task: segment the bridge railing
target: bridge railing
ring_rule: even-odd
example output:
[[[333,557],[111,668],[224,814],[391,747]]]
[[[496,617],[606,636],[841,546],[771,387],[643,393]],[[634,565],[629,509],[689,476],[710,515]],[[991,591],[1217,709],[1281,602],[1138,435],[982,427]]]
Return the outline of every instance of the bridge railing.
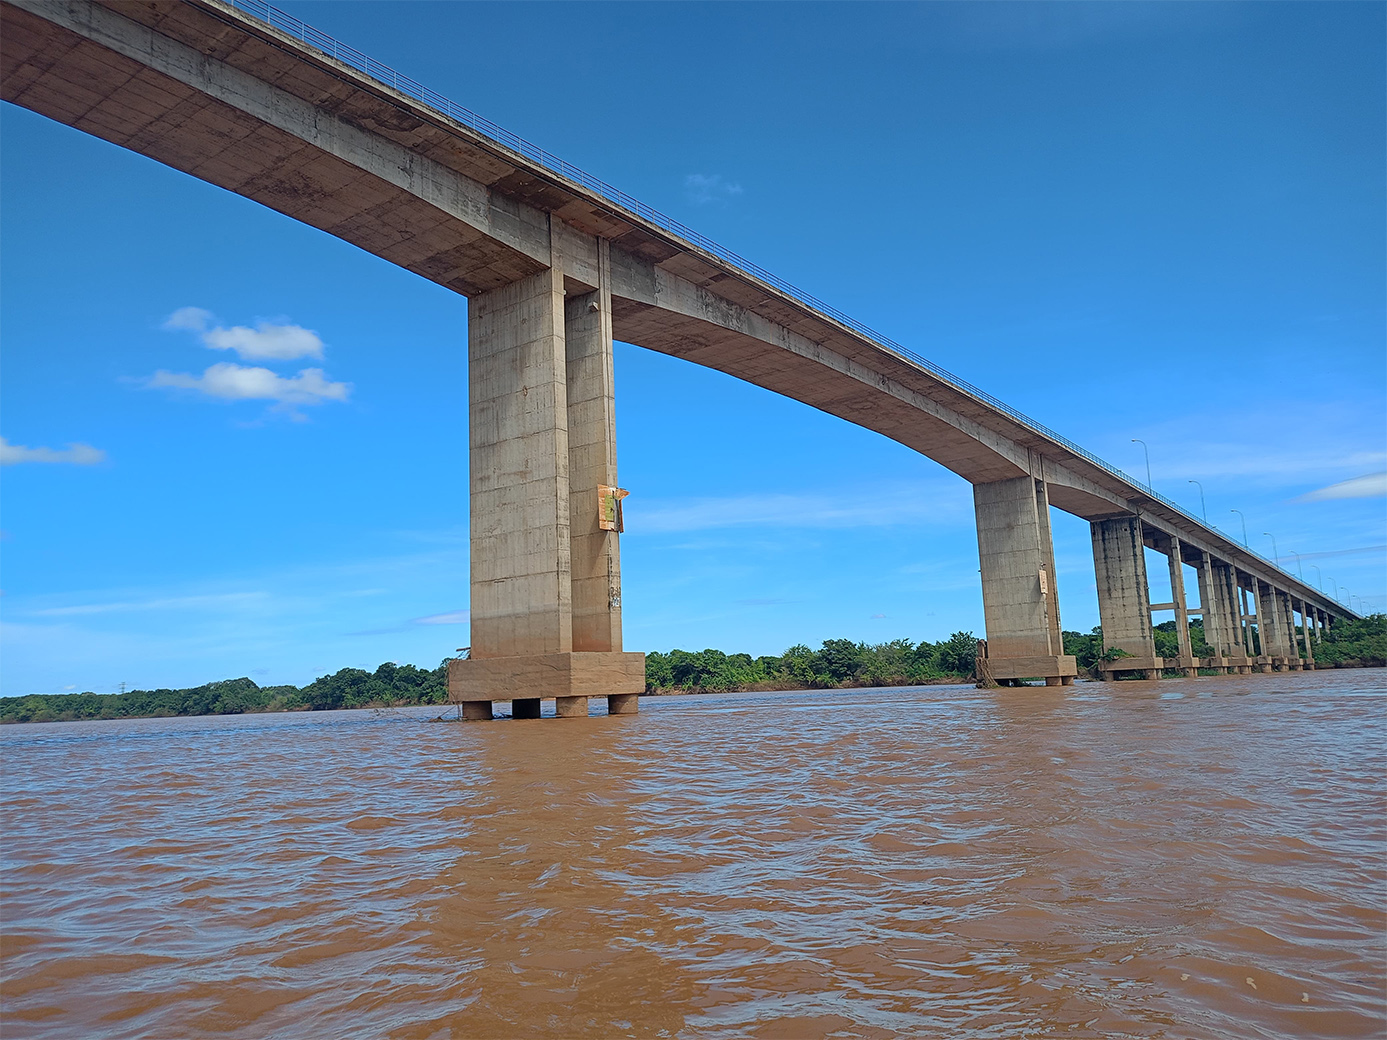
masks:
[[[1198,527],[1205,528],[1236,544],[1234,536],[1198,518],[1176,502],[1013,407],[809,293],[788,282],[676,220],[427,87],[262,0],[229,0],[232,6],[304,42],[562,176],[709,253],[858,333],[878,346],[918,366],[946,384],[986,404],[1122,480],[1175,511]],[[1289,577],[1297,577],[1246,544],[1243,549]]]

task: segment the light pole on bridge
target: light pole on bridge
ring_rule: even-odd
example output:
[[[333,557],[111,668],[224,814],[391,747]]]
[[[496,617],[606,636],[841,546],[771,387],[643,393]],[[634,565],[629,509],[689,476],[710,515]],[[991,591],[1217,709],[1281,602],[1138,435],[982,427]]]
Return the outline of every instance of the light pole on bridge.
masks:
[[[1318,586],[1321,592],[1323,592],[1323,575],[1318,566],[1312,564],[1311,567],[1316,573]]]
[[[1239,509],[1231,509],[1230,511],[1239,514],[1242,524],[1244,547],[1250,548],[1248,541],[1245,518],[1244,514]]]
[[[1302,581],[1304,580],[1303,575],[1303,570],[1301,564],[1300,554],[1294,551],[1290,551],[1290,554],[1296,558],[1298,575]]]
[[[1277,567],[1279,568],[1279,551],[1277,548],[1276,541],[1273,535],[1268,532],[1263,532],[1265,536],[1269,537],[1272,541],[1275,560],[1274,561]]]
[[[1201,503],[1201,513],[1206,526],[1207,524],[1207,513],[1204,490],[1200,481],[1191,479],[1187,482],[1194,484],[1199,488]]]
[[[1131,442],[1142,444],[1144,453],[1147,477],[1147,488],[1153,490],[1149,456],[1149,449],[1145,441],[1134,437]]]

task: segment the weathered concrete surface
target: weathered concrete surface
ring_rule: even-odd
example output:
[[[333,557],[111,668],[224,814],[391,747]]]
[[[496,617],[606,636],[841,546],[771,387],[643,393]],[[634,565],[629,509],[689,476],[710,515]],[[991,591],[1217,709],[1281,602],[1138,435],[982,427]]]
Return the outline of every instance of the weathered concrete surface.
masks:
[[[565,698],[607,697],[609,701],[616,696],[639,694],[645,690],[644,653],[625,653],[569,652],[467,660],[450,662],[448,684],[450,702],[484,701],[525,699],[537,701]]]
[[[469,300],[468,342],[469,350],[471,579],[472,658],[554,654],[572,650],[566,363],[562,279],[557,269],[550,269]]]
[[[1105,651],[1117,649],[1131,656],[1110,662],[1102,662],[1101,669],[1106,673],[1134,670],[1159,673],[1165,662],[1156,655],[1151,622],[1150,598],[1145,559],[1142,521],[1136,517],[1120,517],[1093,523],[1091,529],[1100,617]]]
[[[572,605],[572,649],[579,651],[618,651],[622,650],[619,534],[599,527],[598,486],[617,486],[614,380],[608,243],[599,242],[599,289],[569,296],[565,304],[565,316]]]
[[[1168,555],[1169,579],[1172,591],[1172,604],[1175,616],[1178,645],[1178,665],[1185,677],[1194,677],[1197,673],[1193,656],[1188,624],[1187,604],[1183,570],[1183,557],[1182,548],[1179,538],[1172,536],[1169,540]]]
[[[973,486],[989,660],[994,679],[1072,677],[1078,673],[1074,658],[1063,653],[1048,506],[1044,482],[1026,476]]]

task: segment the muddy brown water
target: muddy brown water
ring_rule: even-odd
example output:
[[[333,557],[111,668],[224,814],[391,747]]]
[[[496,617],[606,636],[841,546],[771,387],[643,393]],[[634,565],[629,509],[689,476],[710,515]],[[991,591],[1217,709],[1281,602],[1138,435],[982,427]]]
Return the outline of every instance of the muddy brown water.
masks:
[[[4,1037],[1022,1037],[1303,1037],[1383,1035],[1387,917],[1387,671],[1370,670],[989,691],[954,688],[646,698],[637,717],[423,724],[437,709],[27,725],[0,729]]]

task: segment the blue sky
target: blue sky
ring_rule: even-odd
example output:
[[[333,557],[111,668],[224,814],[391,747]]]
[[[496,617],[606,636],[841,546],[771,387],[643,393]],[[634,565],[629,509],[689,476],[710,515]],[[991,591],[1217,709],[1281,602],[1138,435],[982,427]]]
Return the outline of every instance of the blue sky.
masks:
[[[1367,4],[501,5],[284,3],[283,8],[659,208],[955,372],[1140,477],[1144,439],[1156,488],[1197,512],[1201,480],[1209,519],[1250,542],[1321,579],[1387,609],[1387,353],[1384,349],[1384,7]],[[466,301],[337,240],[143,158],[6,104],[0,112],[0,333],[3,337],[3,665],[0,693],[181,686],[234,676],[300,684],[331,670],[392,660],[431,666],[467,641]],[[832,637],[937,639],[983,626],[969,485],[934,463],[881,437],[716,373],[620,343],[617,355],[620,480],[631,490],[623,548],[626,647],[775,651]],[[1063,625],[1086,630],[1098,622],[1086,522],[1054,514]]]

